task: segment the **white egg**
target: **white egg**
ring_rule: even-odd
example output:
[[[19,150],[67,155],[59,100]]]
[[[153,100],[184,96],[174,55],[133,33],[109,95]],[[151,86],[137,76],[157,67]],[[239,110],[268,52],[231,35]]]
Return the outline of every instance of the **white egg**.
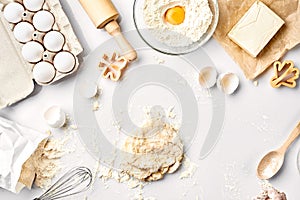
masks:
[[[13,2],[14,3],[10,3],[5,6],[3,13],[6,20],[11,23],[17,23],[21,21],[22,19],[23,12],[25,11],[24,7],[21,4]]]
[[[47,32],[51,30],[53,26],[55,21],[54,17],[52,13],[48,11],[43,10],[38,12],[33,16],[33,24],[35,28],[39,31],[43,32]]]
[[[43,55],[44,50],[43,46],[39,43],[34,41],[33,41],[26,43],[22,48],[22,54],[25,60],[32,63],[35,63],[41,60]]]
[[[31,40],[32,39],[32,35],[35,30],[33,26],[30,23],[26,22],[19,22],[14,28],[13,32],[16,39],[20,42],[25,43]]]
[[[62,50],[63,46],[65,42],[65,38],[64,38],[63,34],[57,31],[51,31],[46,34],[43,40],[44,45],[46,49],[53,52],[57,52],[61,50]]]
[[[54,58],[53,64],[54,62],[54,66],[59,72],[63,73],[67,73],[73,70],[75,66],[76,61],[74,55],[69,52],[67,52],[63,51],[63,52],[58,53]]]
[[[27,9],[34,12],[37,11],[41,10],[44,4],[44,0],[23,0],[23,3],[26,9]]]
[[[211,67],[206,67],[202,69],[199,74],[199,83],[201,86],[201,87],[206,89],[210,88],[214,86],[217,80],[217,72],[215,68]]]
[[[225,93],[226,94],[230,95],[234,93],[237,89],[239,85],[239,79],[237,75],[233,73],[227,73],[223,74],[220,74],[217,80],[217,85],[218,89]]]
[[[54,67],[51,63],[43,61],[36,64],[33,69],[33,77],[37,82],[44,83],[48,83],[54,79],[56,72]]]
[[[48,125],[54,128],[59,128],[63,126],[65,124],[66,120],[66,115],[64,111],[58,106],[53,106],[49,108],[48,108],[44,114],[44,118]]]

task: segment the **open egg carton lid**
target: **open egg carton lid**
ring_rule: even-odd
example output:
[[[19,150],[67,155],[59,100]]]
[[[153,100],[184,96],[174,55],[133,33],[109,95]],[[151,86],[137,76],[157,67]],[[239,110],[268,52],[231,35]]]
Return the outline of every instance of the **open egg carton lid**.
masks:
[[[0,68],[1,66],[0,75],[0,109],[8,106],[18,101],[27,97],[34,89],[33,78],[38,85],[48,85],[53,83],[74,72],[78,69],[79,62],[77,57],[83,50],[77,38],[67,17],[62,9],[59,0],[45,0],[41,9],[39,10],[45,10],[50,12],[54,17],[55,21],[51,29],[47,32],[42,32],[38,30],[33,31],[40,37],[34,38],[32,37],[29,42],[35,41],[43,46],[43,53],[41,59],[37,62],[28,62],[22,53],[22,50],[25,44],[18,41],[15,36],[13,31],[17,23],[11,23],[6,19],[3,11],[8,3],[18,3],[22,5],[27,16],[22,16],[22,20],[19,22],[27,22],[32,25],[32,18],[38,11],[33,12],[26,9],[21,0],[11,1],[6,1],[0,0]],[[51,31],[56,31],[61,33],[64,38],[64,43],[62,48],[58,52],[49,51],[43,43],[44,36]],[[39,81],[34,75],[34,68],[38,62],[46,62],[53,66],[54,76],[50,81],[44,82]],[[69,71],[61,71],[54,67],[54,57],[60,53],[65,53],[65,52],[74,57],[74,67]]]

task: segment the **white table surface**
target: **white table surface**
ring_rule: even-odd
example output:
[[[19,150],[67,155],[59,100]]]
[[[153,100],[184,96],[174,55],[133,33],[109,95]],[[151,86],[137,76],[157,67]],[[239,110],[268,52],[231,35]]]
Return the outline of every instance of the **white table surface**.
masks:
[[[279,146],[284,140],[300,118],[300,88],[290,89],[286,88],[278,89],[271,88],[269,81],[274,71],[268,70],[259,80],[259,84],[256,88],[251,81],[246,80],[240,69],[232,60],[215,40],[211,39],[202,49],[211,57],[219,72],[226,72],[231,71],[238,74],[241,81],[240,88],[235,95],[226,97],[226,117],[223,129],[222,137],[211,155],[203,161],[203,168],[208,174],[224,176],[224,186],[214,188],[214,179],[207,183],[209,189],[203,191],[205,199],[249,199],[259,193],[259,183],[255,176],[255,170],[259,159],[268,151]],[[49,130],[43,119],[43,111],[51,105],[59,105],[73,118],[73,92],[76,76],[74,75],[66,78],[58,83],[45,87],[37,87],[34,94],[28,98],[12,106],[0,111],[0,115],[25,125],[41,131]],[[61,0],[62,5],[72,24],[76,33],[84,48],[83,56],[87,56],[90,52],[111,36],[101,30],[96,30],[77,0]],[[300,195],[298,187],[300,183],[299,173],[297,169],[297,155],[300,147],[300,143],[298,139],[291,147],[287,153],[284,165],[278,176],[270,180],[272,184],[288,194],[288,199],[298,199]],[[128,199],[132,192],[120,184],[112,184],[111,189],[105,190],[102,182],[98,178],[92,190],[86,194],[80,195],[70,199],[82,199],[86,196],[90,199]],[[133,0],[113,0],[122,17],[121,22],[122,30],[127,31],[134,29],[132,14]],[[83,148],[76,136],[72,142],[77,147],[77,151],[69,155],[70,162],[62,164],[69,166],[83,164],[94,168],[96,164],[90,155],[82,150]],[[43,191],[37,189],[30,190],[25,189],[18,196],[0,189],[0,199],[6,200],[25,199],[32,199]],[[231,191],[226,186],[228,170],[239,171],[247,171],[245,178],[232,180],[235,186]],[[284,57],[293,60],[296,66],[300,66],[300,48],[296,47]],[[223,171],[215,172],[213,164],[216,159],[225,167]],[[63,134],[62,130],[51,130],[57,135]],[[170,199],[186,199],[182,197],[170,197]],[[238,192],[241,187],[246,192]],[[232,144],[226,147],[222,144]]]

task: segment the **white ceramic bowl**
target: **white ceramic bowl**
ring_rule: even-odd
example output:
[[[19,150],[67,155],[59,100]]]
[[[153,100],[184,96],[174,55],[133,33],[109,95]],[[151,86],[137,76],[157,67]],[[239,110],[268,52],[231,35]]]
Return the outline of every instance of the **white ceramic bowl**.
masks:
[[[152,48],[162,53],[168,54],[171,55],[180,55],[189,53],[196,50],[197,49],[203,45],[210,39],[214,32],[216,28],[218,23],[219,13],[218,4],[217,0],[208,0],[213,16],[212,22],[209,27],[205,34],[197,41],[187,46],[181,47],[175,47],[169,46],[158,40],[157,39],[151,32],[147,26],[144,21],[143,9],[145,0],[135,0],[133,9],[133,13],[134,23],[137,30],[139,34],[144,41],[146,43]]]

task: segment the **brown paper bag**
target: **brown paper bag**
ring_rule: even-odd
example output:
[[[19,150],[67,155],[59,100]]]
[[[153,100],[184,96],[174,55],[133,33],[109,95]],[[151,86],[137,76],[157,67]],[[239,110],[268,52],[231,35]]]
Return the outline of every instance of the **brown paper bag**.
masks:
[[[288,51],[300,43],[300,1],[296,0],[261,0],[264,3],[285,21],[285,24],[268,44],[260,53],[256,58],[252,57],[230,39],[227,35],[232,28],[248,10],[256,0],[219,0],[219,5],[220,13],[218,25],[213,37],[218,41],[232,58],[242,69],[247,79],[254,79],[265,71],[268,67],[272,65],[274,61],[279,60]]]

